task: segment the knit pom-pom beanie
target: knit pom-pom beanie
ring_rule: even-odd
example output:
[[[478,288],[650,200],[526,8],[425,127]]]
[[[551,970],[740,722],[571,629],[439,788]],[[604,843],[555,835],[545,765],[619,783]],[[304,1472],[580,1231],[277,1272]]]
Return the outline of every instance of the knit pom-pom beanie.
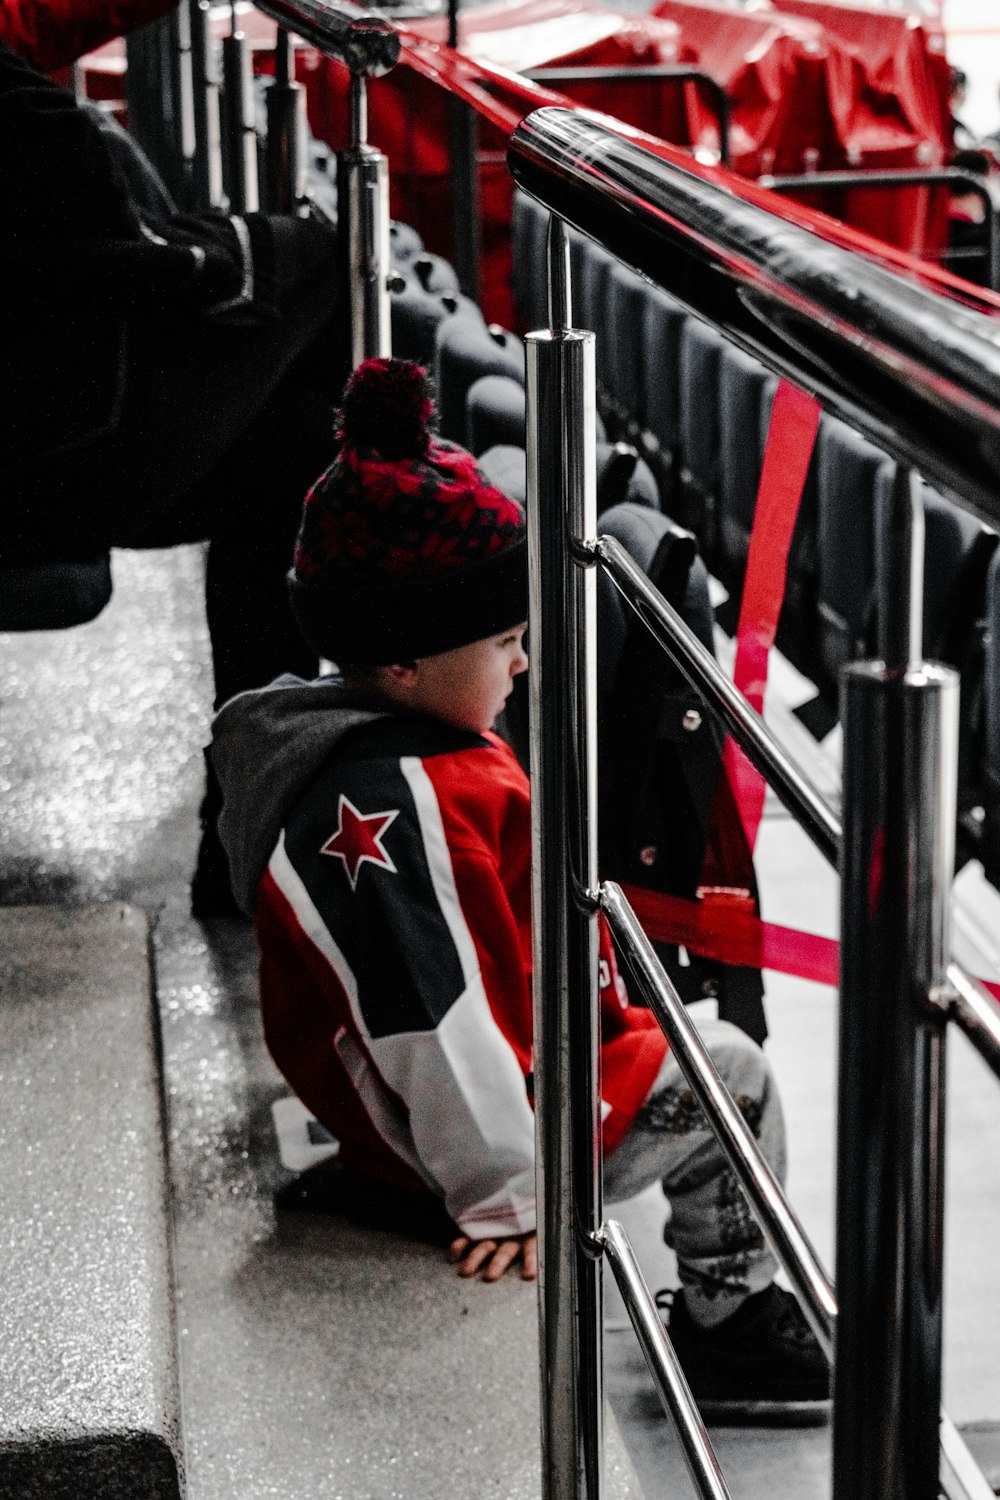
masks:
[[[338,663],[381,665],[433,655],[509,629],[525,620],[527,611],[527,566],[524,515],[519,505],[487,482],[469,452],[434,435],[434,410],[425,370],[411,361],[372,358],[358,367],[345,388],[338,424],[339,456],[307,495],[289,582],[293,607],[304,635],[320,654]]]

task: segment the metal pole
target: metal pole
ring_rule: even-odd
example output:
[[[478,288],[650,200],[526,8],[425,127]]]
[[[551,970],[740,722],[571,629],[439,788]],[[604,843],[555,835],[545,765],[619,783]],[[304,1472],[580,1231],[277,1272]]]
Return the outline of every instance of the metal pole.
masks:
[[[351,119],[352,145],[338,153],[338,208],[340,256],[349,307],[350,357],[352,369],[367,358],[392,355],[388,283],[389,271],[389,204],[388,163],[382,152],[366,143],[367,114],[365,78],[360,74],[351,75]]]
[[[291,37],[286,29],[279,27],[275,53],[275,77],[266,94],[267,134],[266,164],[267,207],[269,212],[281,214],[305,214],[308,210],[306,191],[306,150],[305,91],[303,86],[294,81],[294,51]]]
[[[626,1233],[620,1223],[613,1219],[607,1221],[600,1236],[608,1262],[621,1292],[629,1317],[658,1390],[665,1413],[671,1420],[677,1433],[693,1484],[701,1500],[732,1500],[699,1411]]]
[[[593,535],[596,519],[594,334],[562,327],[527,335],[527,495],[530,595],[534,1055],[540,1262],[539,1307],[541,1406],[542,1491],[545,1500],[601,1500],[603,1468],[601,1216],[597,956],[594,724],[596,580],[574,539]]]
[[[259,206],[257,138],[250,52],[246,36],[236,28],[235,4],[232,11],[232,31],[223,41],[224,118],[225,122],[225,184],[231,209],[239,213],[256,211]]]
[[[605,882],[601,889],[601,903],[624,961],[667,1038],[677,1062],[749,1202],[766,1239],[790,1281],[805,1314],[824,1352],[831,1354],[837,1307],[834,1291],[811,1243],[790,1207],[781,1186],[722,1079],[682,1001],[617,883]]]
[[[194,151],[194,180],[196,204],[201,208],[220,207],[223,197],[221,139],[218,75],[210,31],[210,0],[189,0],[189,12],[195,136]]]
[[[890,665],[877,662],[853,665],[844,675],[844,841],[842,862],[841,997],[836,1276],[840,1308],[836,1339],[833,1474],[833,1500],[937,1500],[941,1355],[946,977],[949,893],[954,861],[958,725],[958,679],[954,671],[932,664]]]
[[[190,200],[194,199],[194,181],[196,141],[196,132],[190,11],[187,5],[181,5],[174,14],[176,33],[176,84],[181,156],[182,160],[181,175]]]
[[[451,95],[448,100],[450,154],[452,174],[452,203],[453,259],[461,290],[476,302],[480,301],[480,220],[477,159],[477,119],[475,111],[459,98]],[[448,0],[448,47],[456,51],[459,44],[459,16],[460,0]]]
[[[894,474],[885,524],[887,529],[885,577],[877,614],[878,655],[887,664],[905,667],[922,659],[922,610],[925,532],[922,482],[918,473],[907,465],[899,464]]]

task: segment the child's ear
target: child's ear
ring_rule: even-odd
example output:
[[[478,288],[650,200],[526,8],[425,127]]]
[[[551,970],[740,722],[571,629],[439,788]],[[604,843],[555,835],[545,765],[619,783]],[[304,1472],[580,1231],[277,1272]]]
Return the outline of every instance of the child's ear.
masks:
[[[415,681],[418,674],[418,666],[416,662],[403,662],[390,665],[383,669],[391,682],[398,686],[405,687],[410,685]]]

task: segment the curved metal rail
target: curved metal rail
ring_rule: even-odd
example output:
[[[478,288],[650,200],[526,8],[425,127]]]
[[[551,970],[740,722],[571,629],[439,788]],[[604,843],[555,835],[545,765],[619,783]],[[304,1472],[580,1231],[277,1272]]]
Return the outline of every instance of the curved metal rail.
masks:
[[[1000,318],[936,293],[873,258],[848,251],[758,205],[705,174],[676,166],[593,120],[563,109],[543,108],[524,119],[512,137],[507,159],[516,182],[549,208],[777,370],[819,397],[825,406],[994,526],[1000,525]]]
[[[327,54],[343,61],[354,75],[370,77],[382,76],[395,66],[401,50],[400,38],[389,21],[344,0],[259,0],[255,0],[255,8]]]

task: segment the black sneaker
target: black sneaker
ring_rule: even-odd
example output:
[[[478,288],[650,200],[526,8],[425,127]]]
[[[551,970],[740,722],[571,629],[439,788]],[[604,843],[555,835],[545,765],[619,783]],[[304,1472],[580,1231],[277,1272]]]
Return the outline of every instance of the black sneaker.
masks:
[[[725,1422],[803,1424],[826,1421],[830,1408],[830,1366],[793,1295],[773,1285],[747,1299],[732,1316],[713,1328],[702,1328],[691,1319],[682,1292],[673,1297],[667,1327],[677,1356],[704,1419]]]

